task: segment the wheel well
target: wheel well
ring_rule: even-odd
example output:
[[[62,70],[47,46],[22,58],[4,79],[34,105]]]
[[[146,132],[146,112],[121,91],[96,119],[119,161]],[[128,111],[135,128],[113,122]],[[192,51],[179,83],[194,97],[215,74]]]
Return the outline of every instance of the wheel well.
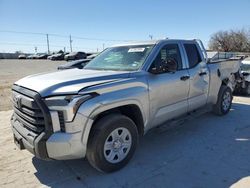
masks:
[[[229,87],[231,91],[232,92],[233,92],[235,88],[234,88],[230,82],[229,78],[226,78],[222,80],[221,86],[224,86],[222,85]]]
[[[117,108],[110,109],[99,114],[95,117],[94,118],[94,122],[93,124],[103,117],[109,114],[118,113],[124,115],[128,117],[136,124],[139,135],[142,136],[144,133],[144,126],[143,117],[141,112],[138,106],[136,105],[124,105],[126,106],[115,107]]]

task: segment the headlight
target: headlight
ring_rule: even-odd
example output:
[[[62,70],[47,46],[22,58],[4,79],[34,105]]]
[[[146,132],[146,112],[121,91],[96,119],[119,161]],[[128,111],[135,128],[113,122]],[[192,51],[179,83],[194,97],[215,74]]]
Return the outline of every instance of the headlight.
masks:
[[[68,95],[66,96],[61,96],[49,97],[45,99],[45,102],[50,110],[60,111],[63,112],[64,119],[67,123],[67,121],[72,121],[77,111],[81,104],[91,98],[92,98],[92,95]]]

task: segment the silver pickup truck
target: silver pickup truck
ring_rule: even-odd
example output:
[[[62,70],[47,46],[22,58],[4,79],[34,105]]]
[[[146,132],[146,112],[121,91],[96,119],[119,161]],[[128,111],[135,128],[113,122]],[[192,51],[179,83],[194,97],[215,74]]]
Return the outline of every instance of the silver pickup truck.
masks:
[[[21,149],[26,149],[39,158],[47,160],[51,159],[60,160],[82,158],[86,157],[92,166],[103,172],[112,172],[125,166],[134,154],[139,138],[152,128],[184,117],[198,109],[207,108],[219,115],[224,115],[229,112],[232,101],[232,92],[235,86],[234,75],[239,69],[239,64],[235,61],[208,62],[206,52],[200,40],[172,40],[168,39],[119,45],[108,48],[91,61],[82,69],[73,69],[34,75],[23,78],[15,83],[12,88],[12,96],[14,112],[11,121],[15,144]]]

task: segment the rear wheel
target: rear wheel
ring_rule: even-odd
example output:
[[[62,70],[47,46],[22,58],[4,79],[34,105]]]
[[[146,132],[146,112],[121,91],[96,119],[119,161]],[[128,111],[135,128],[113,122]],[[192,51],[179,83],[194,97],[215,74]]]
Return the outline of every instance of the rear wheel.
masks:
[[[232,101],[232,92],[230,88],[224,85],[222,85],[219,92],[216,105],[214,106],[213,111],[215,114],[220,115],[224,115],[228,113],[231,107]]]
[[[136,126],[133,121],[129,118],[123,115],[117,114],[112,114],[102,118],[96,123],[91,131],[90,138],[88,142],[87,155],[88,160],[92,166],[100,171],[107,172],[112,172],[120,169],[126,165],[134,154],[138,140],[138,132]]]

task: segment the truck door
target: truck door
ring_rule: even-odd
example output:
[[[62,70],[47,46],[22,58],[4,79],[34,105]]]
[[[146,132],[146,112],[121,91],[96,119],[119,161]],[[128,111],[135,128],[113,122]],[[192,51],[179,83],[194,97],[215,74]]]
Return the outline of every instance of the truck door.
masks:
[[[166,44],[162,46],[159,50],[158,54],[151,65],[150,69],[154,69],[156,67],[157,63],[161,64],[161,62],[169,58],[173,59],[177,62],[178,66],[176,72],[164,72],[155,74],[149,73],[148,80],[149,88],[150,108],[150,112],[153,122],[150,124],[153,126],[158,125],[166,121],[183,114],[187,113],[188,106],[187,97],[188,99],[189,81],[189,77],[188,72],[183,66],[183,61],[180,50],[179,46],[176,42],[176,44]]]
[[[191,42],[186,42],[183,44],[186,54],[186,58],[188,62],[188,72],[190,76],[190,89],[188,95],[188,110],[189,112],[200,107],[205,105],[207,101],[209,82],[209,73],[207,65],[204,58],[203,57],[201,51],[197,43]]]

